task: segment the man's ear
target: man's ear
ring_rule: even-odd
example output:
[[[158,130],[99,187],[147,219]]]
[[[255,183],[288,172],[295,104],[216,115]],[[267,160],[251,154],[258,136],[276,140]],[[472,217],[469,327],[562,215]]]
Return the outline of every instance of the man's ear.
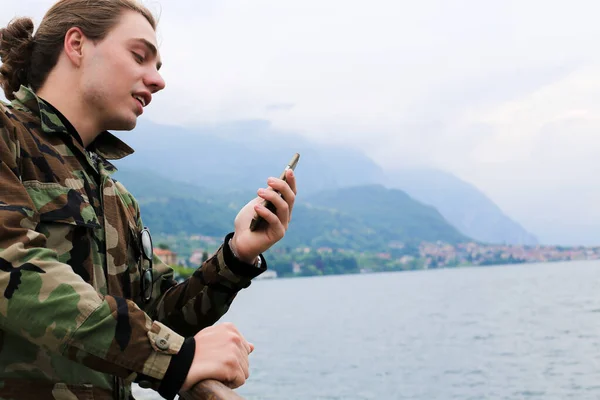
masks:
[[[86,40],[87,39],[79,27],[74,27],[69,29],[66,33],[64,41],[64,51],[68,58],[72,63],[75,67],[79,67],[82,63],[83,51],[83,47]]]

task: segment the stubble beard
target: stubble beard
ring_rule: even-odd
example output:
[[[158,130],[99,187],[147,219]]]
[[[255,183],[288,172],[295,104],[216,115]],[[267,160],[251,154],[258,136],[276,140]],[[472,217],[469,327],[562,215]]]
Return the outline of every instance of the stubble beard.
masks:
[[[137,115],[135,115],[130,104],[128,104],[124,101],[123,105],[105,88],[96,87],[89,85],[84,92],[84,101],[90,111],[92,118],[95,118],[101,131],[113,130],[116,131],[129,131],[135,128],[137,121]]]

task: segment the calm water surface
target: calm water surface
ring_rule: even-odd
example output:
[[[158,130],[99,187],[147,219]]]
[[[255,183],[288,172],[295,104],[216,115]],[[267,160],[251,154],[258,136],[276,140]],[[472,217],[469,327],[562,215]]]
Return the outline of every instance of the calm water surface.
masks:
[[[572,262],[566,263],[542,264],[345,276],[257,281],[239,295],[229,312],[222,320],[234,322],[245,336],[257,346],[251,357],[251,378],[237,392],[247,399],[409,399],[420,400],[443,399],[600,399],[600,262]],[[139,399],[160,399],[139,388],[135,393]]]

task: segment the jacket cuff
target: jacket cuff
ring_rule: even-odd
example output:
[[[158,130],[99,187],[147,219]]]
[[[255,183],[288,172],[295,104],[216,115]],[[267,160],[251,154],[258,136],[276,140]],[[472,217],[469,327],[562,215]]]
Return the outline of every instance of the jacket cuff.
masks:
[[[186,378],[195,354],[195,340],[193,336],[185,340],[178,354],[174,355],[172,358],[166,373],[157,390],[162,397],[168,400],[173,400],[180,390]]]
[[[223,255],[226,266],[235,274],[244,278],[253,279],[267,270],[267,264],[262,254],[258,255],[261,259],[260,268],[253,264],[244,263],[235,257],[229,245],[229,240],[234,236],[234,231],[225,236],[223,247]]]
[[[174,331],[157,321],[152,321],[151,329],[148,331],[147,336],[154,351],[144,364],[143,370],[139,372],[134,380],[141,388],[157,390],[169,369],[173,358],[181,352],[186,340]]]

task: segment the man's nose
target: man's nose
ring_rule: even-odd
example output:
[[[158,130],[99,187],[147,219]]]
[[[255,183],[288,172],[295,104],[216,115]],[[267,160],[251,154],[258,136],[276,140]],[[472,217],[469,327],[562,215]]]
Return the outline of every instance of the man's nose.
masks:
[[[144,84],[150,89],[151,93],[155,93],[159,91],[164,89],[166,85],[165,81],[157,70],[155,70],[147,75]]]

